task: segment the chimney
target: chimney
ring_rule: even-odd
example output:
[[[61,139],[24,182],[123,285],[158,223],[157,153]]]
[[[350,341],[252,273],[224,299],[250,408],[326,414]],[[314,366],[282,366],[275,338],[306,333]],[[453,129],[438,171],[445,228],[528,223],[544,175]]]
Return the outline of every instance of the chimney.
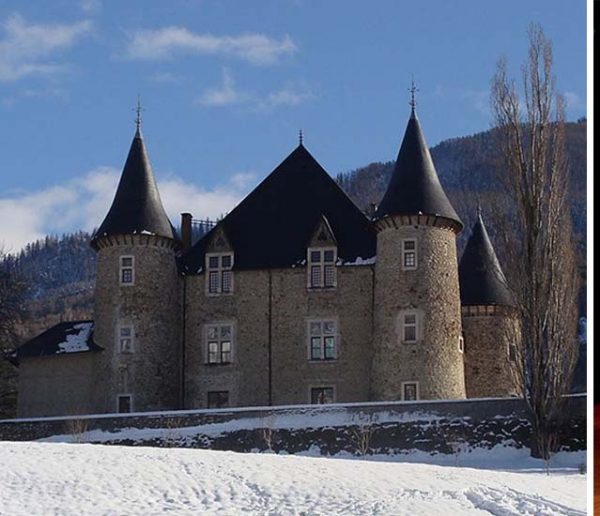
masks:
[[[191,247],[192,233],[192,213],[181,213],[181,237],[183,245],[183,252],[187,251]]]

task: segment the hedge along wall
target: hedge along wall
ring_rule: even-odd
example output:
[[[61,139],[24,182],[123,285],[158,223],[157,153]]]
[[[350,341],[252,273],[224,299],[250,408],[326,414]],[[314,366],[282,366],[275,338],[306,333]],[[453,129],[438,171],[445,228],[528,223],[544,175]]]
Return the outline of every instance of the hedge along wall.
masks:
[[[366,403],[185,411],[10,420],[0,421],[0,440],[26,441],[37,440],[52,442],[81,442],[128,445],[194,447],[244,452],[271,450],[278,452],[297,453],[318,447],[322,455],[332,455],[343,451],[358,454],[385,453],[404,453],[415,450],[433,453],[451,453],[468,448],[491,448],[498,444],[520,448],[529,446],[531,431],[523,399],[507,398],[452,401]],[[567,451],[586,450],[586,394],[568,397],[560,426],[561,449]]]

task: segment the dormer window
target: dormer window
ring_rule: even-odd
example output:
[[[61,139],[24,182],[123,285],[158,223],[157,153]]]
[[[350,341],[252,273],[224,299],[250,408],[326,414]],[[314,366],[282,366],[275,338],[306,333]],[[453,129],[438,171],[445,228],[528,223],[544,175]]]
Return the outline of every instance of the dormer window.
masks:
[[[331,288],[335,288],[337,284],[336,270],[337,248],[308,248],[308,265],[307,270],[308,278],[308,289]]]
[[[120,259],[120,272],[119,270],[120,285],[125,286],[129,286],[134,284],[134,256],[121,256]]]
[[[417,269],[417,243],[416,239],[403,239],[402,242],[402,268],[405,270],[413,270]]]
[[[228,294],[233,292],[233,274],[232,270],[233,264],[233,253],[212,253],[206,255],[206,264],[207,292],[212,295],[221,294]]]

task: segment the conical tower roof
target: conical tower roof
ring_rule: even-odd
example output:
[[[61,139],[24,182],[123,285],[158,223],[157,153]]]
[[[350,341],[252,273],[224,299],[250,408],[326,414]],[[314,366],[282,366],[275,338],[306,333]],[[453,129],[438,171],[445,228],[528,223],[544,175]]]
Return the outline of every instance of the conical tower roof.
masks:
[[[392,176],[385,194],[377,210],[375,217],[381,218],[387,215],[413,215],[420,214],[441,216],[454,221],[462,228],[462,223],[447,197],[441,185],[413,105],[411,114],[398,155]]]
[[[92,238],[93,247],[97,239],[104,236],[130,234],[152,234],[177,240],[176,234],[165,212],[151,167],[142,135],[138,126],[132,142],[117,189],[113,202],[104,220]]]
[[[459,264],[459,280],[462,306],[487,305],[503,305],[510,306],[514,305],[513,297],[507,287],[505,277],[494,250],[480,213],[473,227],[472,232]]]

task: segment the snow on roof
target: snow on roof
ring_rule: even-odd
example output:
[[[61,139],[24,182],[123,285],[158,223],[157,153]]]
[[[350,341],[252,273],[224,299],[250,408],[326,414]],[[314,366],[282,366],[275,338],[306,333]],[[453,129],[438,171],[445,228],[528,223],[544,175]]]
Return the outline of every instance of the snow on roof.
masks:
[[[93,322],[87,322],[74,325],[72,329],[78,332],[65,335],[65,340],[58,344],[58,348],[57,353],[69,353],[74,352],[89,351],[88,341],[93,328]]]

